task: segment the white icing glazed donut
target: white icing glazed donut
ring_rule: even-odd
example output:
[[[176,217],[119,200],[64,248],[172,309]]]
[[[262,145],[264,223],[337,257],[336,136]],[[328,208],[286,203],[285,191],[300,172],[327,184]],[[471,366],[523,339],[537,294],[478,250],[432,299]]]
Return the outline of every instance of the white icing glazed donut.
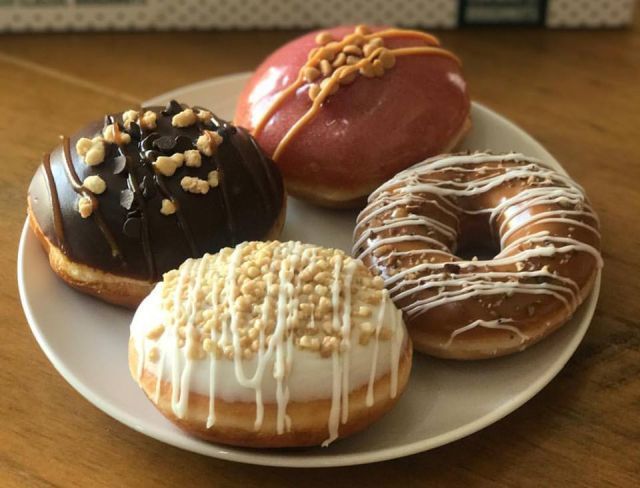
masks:
[[[133,376],[156,407],[168,418],[188,432],[211,441],[251,447],[290,447],[326,444],[369,426],[394,405],[407,384],[411,364],[412,346],[400,313],[391,301],[381,279],[372,275],[361,262],[338,251],[295,242],[248,242],[199,259],[189,259],[178,269],[165,274],[164,279],[141,304],[132,320],[128,362]]]
[[[581,187],[567,176],[552,170],[539,160],[515,153],[495,154],[479,153],[444,155],[428,159],[400,173],[371,194],[367,206],[358,217],[354,235],[353,254],[381,276],[395,303],[402,310],[415,347],[419,351],[445,358],[474,359],[498,356],[522,350],[543,338],[566,322],[591,290],[597,271],[601,267],[599,222]],[[475,250],[493,248],[497,254],[491,259],[464,259],[455,255],[457,250]]]

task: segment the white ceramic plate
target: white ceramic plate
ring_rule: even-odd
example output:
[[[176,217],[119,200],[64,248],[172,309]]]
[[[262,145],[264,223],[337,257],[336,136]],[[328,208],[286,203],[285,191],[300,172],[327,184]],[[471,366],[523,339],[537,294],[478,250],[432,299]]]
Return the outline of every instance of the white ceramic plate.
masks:
[[[50,270],[47,260],[26,223],[20,241],[18,260],[18,281],[23,308],[34,335],[51,362],[68,382],[98,408],[137,431],[172,445],[213,457],[255,464],[300,467],[340,466],[367,463],[400,457],[426,450],[451,442],[477,431],[509,414],[539,392],[562,368],[583,338],[593,314],[599,291],[599,278],[592,294],[570,322],[542,343],[514,356],[481,362],[458,362],[433,359],[416,354],[409,386],[395,409],[378,423],[362,433],[324,448],[297,450],[251,450],[206,443],[181,432],[159,414],[130,377],[127,365],[128,326],[132,313],[106,304],[76,292],[62,283]],[[350,250],[355,213],[348,211],[327,211],[294,201],[290,201],[283,239],[293,239]],[[509,121],[479,104],[474,104],[472,113],[474,127],[465,144],[469,149],[515,150],[540,158],[561,169],[553,157],[537,142]],[[211,108],[220,116],[232,118],[236,99],[248,75],[241,74],[210,80],[182,88],[149,101],[148,104],[163,104],[171,98]]]

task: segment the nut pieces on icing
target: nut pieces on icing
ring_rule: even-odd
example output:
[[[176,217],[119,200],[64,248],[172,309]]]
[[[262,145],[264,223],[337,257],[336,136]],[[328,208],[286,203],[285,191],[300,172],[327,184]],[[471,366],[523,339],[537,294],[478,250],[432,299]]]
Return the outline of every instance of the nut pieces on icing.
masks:
[[[184,154],[180,153],[175,153],[171,156],[160,156],[152,163],[154,168],[161,174],[168,177],[173,175],[178,167],[182,166],[185,160]]]
[[[85,178],[83,182],[83,187],[95,194],[102,194],[106,189],[106,184],[104,180],[100,176],[96,175],[92,175]]]
[[[76,151],[83,159],[86,164],[90,166],[94,166],[100,164],[104,161],[105,154],[104,139],[101,137],[97,136],[91,139],[85,138],[79,138],[76,144]]]
[[[114,143],[118,145],[123,145],[127,144],[131,142],[131,136],[125,132],[121,131],[119,126],[117,123],[113,123],[106,126],[103,130],[102,134],[105,141],[110,143]]]
[[[213,188],[217,187],[219,184],[219,171],[215,170],[208,173],[208,178],[207,180],[210,187]]]
[[[184,159],[186,167],[201,167],[201,153],[197,150],[189,150],[184,152]]]
[[[153,170],[166,177],[172,177],[178,168],[185,166],[191,168],[200,168],[202,164],[202,156],[213,156],[224,138],[214,130],[203,130],[196,142],[197,149],[189,149],[183,152],[176,152],[170,156],[160,155],[152,162]],[[87,165],[92,166],[100,164],[105,160],[105,143],[123,145],[131,142],[131,135],[123,131],[118,123],[114,122],[105,126],[100,134],[92,138],[80,138],[76,144],[76,151]],[[187,128],[199,122],[203,124],[211,123],[213,113],[204,109],[185,108],[171,116],[171,126],[178,128]],[[184,176],[179,182],[184,191],[195,194],[206,194],[209,189],[219,186],[219,174],[216,169],[208,173],[206,180],[193,176]],[[122,124],[128,131],[135,122],[144,130],[152,130],[156,128],[158,114],[150,110],[143,111],[131,109],[122,112]],[[99,176],[93,175],[85,178],[83,185],[85,189],[96,195],[103,193],[106,189],[106,182]],[[78,198],[78,210],[83,218],[89,217],[94,210],[92,200],[85,195]],[[177,210],[177,204],[171,198],[163,198],[161,204],[160,213],[167,216],[175,214]]]
[[[212,156],[216,151],[219,145],[223,142],[223,137],[216,132],[208,130],[204,130],[203,133],[197,140],[196,146],[200,151],[203,154],[207,156]]]
[[[152,111],[145,111],[145,113],[140,117],[139,122],[141,129],[146,130],[154,130],[157,126],[157,114]]]
[[[93,204],[91,199],[87,196],[83,196],[78,199],[78,210],[82,218],[87,219],[93,212]]]
[[[184,176],[180,182],[181,186],[185,191],[196,194],[205,194],[209,191],[210,187],[209,182],[205,180],[196,177]]]
[[[192,108],[188,108],[173,116],[172,120],[172,124],[174,127],[183,128],[188,127],[195,124],[199,120]]]
[[[171,199],[166,199],[166,198],[162,200],[160,212],[162,214],[167,216],[175,213],[177,209],[175,203],[170,200]]]
[[[331,290],[349,285],[353,307],[351,311],[351,323],[359,343],[365,345],[375,338],[386,342],[392,337],[393,331],[390,325],[381,321],[380,308],[388,298],[381,278],[376,277],[359,261],[352,259],[341,251],[296,243],[292,250],[289,243],[272,242],[251,242],[243,244],[240,251],[226,248],[215,255],[205,255],[201,260],[205,261],[208,272],[200,277],[203,290],[224,290],[230,261],[234,255],[235,281],[238,285],[236,299],[217,302],[219,313],[213,313],[211,305],[212,293],[195,294],[178,302],[173,299],[187,265],[165,274],[162,291],[163,308],[170,320],[163,327],[149,332],[147,338],[156,342],[165,333],[165,327],[177,329],[179,347],[187,347],[187,315],[181,312],[186,308],[200,310],[192,324],[194,330],[187,354],[193,359],[201,359],[210,355],[232,359],[237,352],[245,359],[253,357],[260,348],[260,335],[267,344],[275,331],[278,296],[283,275],[294,284],[290,292],[294,297],[295,311],[286,320],[285,337],[290,336],[295,347],[316,353],[325,358],[347,347],[340,328],[334,328],[332,322],[334,308],[341,309],[341,293],[337,299]],[[236,350],[220,332],[225,314],[236,316],[241,349]],[[195,280],[197,272],[194,265],[187,273],[187,280]],[[265,303],[268,310],[254,304]],[[211,330],[219,331],[213,337]]]
[[[394,53],[384,47],[384,40],[380,37],[371,37],[370,29],[364,25],[356,26],[354,33],[346,35],[340,42],[335,41],[329,32],[320,32],[315,39],[317,44],[322,47],[313,49],[310,53],[308,62],[301,68],[299,76],[306,82],[311,84],[308,91],[309,98],[314,101],[323,91],[327,97],[333,94],[338,90],[339,85],[347,85],[353,82],[359,74],[367,78],[382,77],[387,69],[391,69],[396,61]],[[336,79],[338,84],[329,80]],[[324,79],[317,82],[320,77]]]
[[[123,124],[126,129],[129,129],[132,123],[136,122],[139,116],[139,111],[131,109],[126,111],[122,113]]]

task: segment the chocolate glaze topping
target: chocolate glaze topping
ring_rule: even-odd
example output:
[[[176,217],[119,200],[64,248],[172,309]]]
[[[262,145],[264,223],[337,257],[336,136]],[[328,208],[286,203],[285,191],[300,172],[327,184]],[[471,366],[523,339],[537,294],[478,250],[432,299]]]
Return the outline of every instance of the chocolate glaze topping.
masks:
[[[186,127],[173,127],[171,118],[187,107],[173,100],[165,107],[145,107],[139,113],[151,110],[157,114],[156,129],[144,129],[135,121],[125,128],[122,114],[107,115],[103,123],[93,122],[70,138],[62,137],[62,144],[46,155],[32,180],[29,190],[30,209],[44,235],[71,260],[111,273],[156,282],[164,272],[177,267],[188,257],[197,257],[243,241],[263,239],[275,223],[283,206],[284,191],[280,174],[273,162],[265,156],[248,133],[214,116]],[[223,139],[212,157],[201,153],[201,167],[188,167],[185,163],[171,176],[165,176],[155,170],[152,164],[157,158],[196,149],[196,142],[205,130],[217,132]],[[121,145],[105,142],[105,157],[103,163],[93,166],[87,165],[75,149],[78,139],[100,135],[104,127],[117,122],[120,131],[131,135],[131,142]],[[181,181],[184,176],[196,177],[206,181],[210,172],[217,170],[219,183],[205,194],[188,192],[182,188]],[[99,175],[107,185],[102,194],[94,194],[82,185],[85,177]],[[78,200],[82,197],[89,198],[94,209],[89,217],[83,218],[78,210]],[[175,206],[176,212],[168,216],[160,212],[163,199],[171,200]]]

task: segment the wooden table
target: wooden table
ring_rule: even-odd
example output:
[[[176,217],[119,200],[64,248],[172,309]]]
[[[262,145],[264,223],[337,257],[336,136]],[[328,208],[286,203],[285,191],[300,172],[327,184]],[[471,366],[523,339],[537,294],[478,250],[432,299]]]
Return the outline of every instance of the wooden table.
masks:
[[[599,306],[587,337],[563,371],[535,398],[502,421],[470,437],[438,449],[399,460],[358,467],[310,471],[249,466],[212,459],[176,449],[139,434],[102,413],[73,390],[50,365],[30,333],[21,309],[15,278],[17,243],[24,220],[27,185],[42,153],[55,146],[59,133],[68,133],[105,112],[119,110],[174,87],[215,76],[252,69],[271,50],[298,33],[293,32],[33,35],[0,37],[0,138],[3,157],[0,174],[0,266],[4,273],[0,289],[0,319],[4,332],[0,347],[0,486],[165,486],[198,485],[279,486],[285,485],[324,486],[341,483],[370,486],[393,480],[400,485],[439,486],[640,486],[640,102],[640,22],[635,29],[618,31],[558,32],[542,30],[482,29],[440,33],[445,44],[461,55],[473,97],[511,118],[543,143],[586,188],[602,220],[605,266]]]

